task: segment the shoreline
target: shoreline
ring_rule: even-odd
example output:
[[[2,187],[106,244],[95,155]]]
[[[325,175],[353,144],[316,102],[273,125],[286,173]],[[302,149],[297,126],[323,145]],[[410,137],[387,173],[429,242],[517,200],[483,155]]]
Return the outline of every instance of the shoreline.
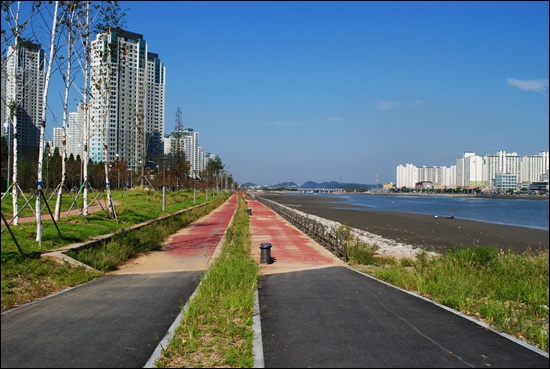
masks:
[[[524,253],[529,251],[549,250],[549,232],[540,229],[481,222],[461,219],[450,219],[428,215],[396,212],[384,212],[365,209],[364,207],[344,204],[332,197],[325,197],[289,196],[283,193],[257,193],[256,195],[276,202],[302,212],[328,220],[337,222],[401,244],[423,249],[427,251],[441,253],[451,247],[494,246],[505,251]]]

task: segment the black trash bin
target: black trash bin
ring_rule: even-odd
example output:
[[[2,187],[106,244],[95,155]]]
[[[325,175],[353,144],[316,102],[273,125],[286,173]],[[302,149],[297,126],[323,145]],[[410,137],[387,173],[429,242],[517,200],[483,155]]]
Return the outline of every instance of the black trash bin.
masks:
[[[271,256],[271,249],[272,245],[269,243],[262,243],[260,246],[261,252],[260,259],[260,263],[263,264],[270,264],[274,261],[273,260]]]
[[[248,215],[252,215],[252,209],[248,208],[250,209],[247,209]]]

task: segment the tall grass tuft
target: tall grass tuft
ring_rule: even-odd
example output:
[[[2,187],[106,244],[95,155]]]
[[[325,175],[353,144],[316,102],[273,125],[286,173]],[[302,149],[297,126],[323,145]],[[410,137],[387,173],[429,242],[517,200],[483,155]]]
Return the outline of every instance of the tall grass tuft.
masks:
[[[347,251],[350,264],[362,264],[367,265],[375,263],[375,255],[378,248],[376,245],[372,245],[365,243],[354,243],[348,244]]]

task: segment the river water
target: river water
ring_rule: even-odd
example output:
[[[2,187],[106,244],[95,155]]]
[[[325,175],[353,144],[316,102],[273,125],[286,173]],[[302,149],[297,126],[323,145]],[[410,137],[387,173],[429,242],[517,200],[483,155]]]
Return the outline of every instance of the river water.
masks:
[[[298,196],[320,196],[335,197],[335,203],[339,199],[343,199],[346,204],[358,205],[370,210],[381,211],[414,213],[445,217],[453,215],[458,219],[464,219],[484,222],[518,226],[545,230],[549,230],[549,199],[507,199],[464,197],[432,196],[424,195],[388,195],[354,194],[301,194]]]

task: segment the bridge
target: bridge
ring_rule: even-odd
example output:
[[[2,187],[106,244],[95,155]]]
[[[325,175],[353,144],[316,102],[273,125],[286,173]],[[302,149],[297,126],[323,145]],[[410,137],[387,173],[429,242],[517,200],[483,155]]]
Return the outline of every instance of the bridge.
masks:
[[[305,188],[303,189],[297,189],[302,193],[339,193],[344,192],[344,189],[340,188]]]

